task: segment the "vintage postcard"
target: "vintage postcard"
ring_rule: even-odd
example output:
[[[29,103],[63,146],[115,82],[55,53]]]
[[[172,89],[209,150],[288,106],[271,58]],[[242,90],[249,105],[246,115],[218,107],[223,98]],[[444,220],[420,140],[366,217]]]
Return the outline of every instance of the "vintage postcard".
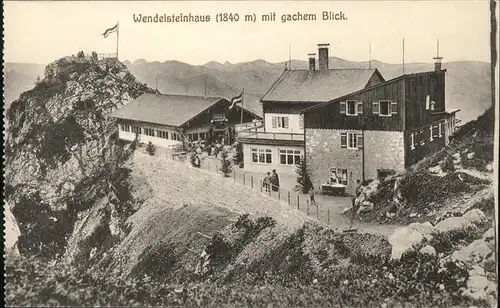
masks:
[[[4,1],[3,103],[4,305],[23,307],[61,306],[262,307],[497,307],[498,115],[498,1],[16,1]]]

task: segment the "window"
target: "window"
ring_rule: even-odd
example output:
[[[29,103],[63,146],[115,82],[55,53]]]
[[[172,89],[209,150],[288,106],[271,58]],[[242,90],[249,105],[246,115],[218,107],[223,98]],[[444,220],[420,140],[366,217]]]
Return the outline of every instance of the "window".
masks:
[[[433,111],[435,110],[435,102],[433,101],[431,101],[430,106],[430,110]]]
[[[145,128],[144,131],[145,131],[145,135],[150,136],[154,136],[154,129],[149,128]]]
[[[295,165],[299,163],[300,161],[301,156],[301,152],[296,150],[280,150],[280,164],[285,165]]]
[[[438,125],[433,125],[432,127],[432,131],[433,139],[436,138],[437,138],[441,137],[439,133],[440,129],[440,123],[436,124]]]
[[[380,101],[379,103],[380,109],[379,114],[382,116],[390,116],[392,112],[391,111],[391,106],[390,101]]]
[[[178,139],[178,137],[176,133],[172,133],[171,136],[172,140],[177,141]]]
[[[272,162],[272,153],[271,149],[253,148],[251,149],[252,157],[252,161],[253,163],[262,164],[271,164]]]
[[[168,132],[160,130],[157,130],[156,132],[156,136],[160,138],[167,139],[168,139]]]
[[[301,115],[299,117],[299,129],[303,129],[304,127],[304,117],[305,116]]]
[[[385,116],[391,116],[398,113],[398,106],[397,102],[392,101],[388,100],[382,100],[378,102],[373,102],[372,107],[372,112],[374,115]]]
[[[275,116],[277,117],[272,117],[272,127],[275,128],[288,128],[289,120],[289,118],[287,117]]]
[[[424,132],[421,128],[420,133],[420,145],[424,145],[425,143],[425,139]]]
[[[413,150],[415,149],[415,134],[416,133],[412,132],[410,134],[410,149]]]
[[[200,133],[200,140],[205,140],[206,139],[205,134],[207,133]]]
[[[444,123],[442,122],[440,123],[439,124],[439,132],[438,130],[439,135],[437,136],[442,137],[442,127],[444,127]]]
[[[431,124],[429,127],[430,134],[429,132],[429,140],[432,141],[433,141],[433,136],[434,138],[433,133],[433,127]]]
[[[353,100],[349,100],[345,102],[340,102],[340,114],[342,114],[351,116],[355,116],[361,114],[363,114],[363,102]]]
[[[121,130],[125,132],[130,132],[130,125],[125,124],[121,124]]]
[[[356,109],[357,105],[357,102],[355,101],[348,101],[346,102],[347,108],[347,115],[357,115]]]
[[[430,108],[430,95],[427,95],[426,98],[426,110],[429,110]]]
[[[330,168],[330,178],[329,183],[332,184],[339,184],[346,185],[347,187],[348,182],[347,169],[335,168]]]
[[[190,140],[194,141],[198,141],[198,136],[199,138],[198,133],[193,133],[192,135],[192,139]]]
[[[132,132],[137,134],[141,134],[142,132],[141,127],[137,126],[132,126]]]

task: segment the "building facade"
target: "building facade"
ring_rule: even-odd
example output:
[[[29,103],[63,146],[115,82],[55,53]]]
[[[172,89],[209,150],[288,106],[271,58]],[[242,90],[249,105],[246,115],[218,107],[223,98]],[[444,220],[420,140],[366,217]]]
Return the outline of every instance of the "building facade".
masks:
[[[235,125],[240,123],[242,118],[247,122],[260,117],[237,105],[231,108],[228,100],[218,97],[209,97],[157,94],[144,94],[112,114],[113,118],[117,118],[119,139],[132,142],[137,136],[142,143],[152,142],[156,146],[167,148],[180,146],[185,142],[196,142],[204,140],[208,143],[232,144],[235,140],[235,135],[234,131]]]
[[[346,192],[354,194],[358,180],[379,179],[403,170],[428,155],[439,150],[448,144],[450,135],[454,132],[454,115],[457,111],[445,111],[445,72],[439,65],[435,71],[405,75],[344,96],[326,103],[304,110],[305,139],[306,149],[306,162],[311,174],[312,183],[316,186],[331,184],[345,186]]]
[[[309,54],[309,68],[304,70],[285,70],[261,100],[263,112],[263,125],[238,132],[238,141],[243,144],[244,154],[244,168],[249,171],[264,172],[274,169],[285,174],[294,174],[296,165],[305,155],[306,143],[303,110],[370,86],[383,82],[385,78],[375,69],[330,69],[328,62],[328,44],[318,44],[319,66],[317,70],[315,54]]]

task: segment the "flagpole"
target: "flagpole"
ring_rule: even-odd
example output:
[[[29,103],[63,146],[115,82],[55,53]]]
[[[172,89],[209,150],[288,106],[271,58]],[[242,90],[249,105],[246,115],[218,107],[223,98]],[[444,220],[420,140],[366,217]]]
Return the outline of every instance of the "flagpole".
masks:
[[[116,53],[117,61],[119,58],[118,54],[119,50],[119,20],[117,24],[118,25],[117,32],[117,40]]]
[[[242,97],[241,112],[241,120],[240,124],[244,123],[243,122],[243,112],[244,96],[244,87],[242,93]]]

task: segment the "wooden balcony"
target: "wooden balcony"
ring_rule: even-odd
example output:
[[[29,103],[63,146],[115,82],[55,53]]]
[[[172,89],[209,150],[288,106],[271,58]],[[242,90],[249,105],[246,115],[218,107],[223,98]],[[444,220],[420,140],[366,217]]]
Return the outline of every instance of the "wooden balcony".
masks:
[[[304,134],[298,133],[282,133],[268,132],[261,130],[247,130],[238,132],[238,138],[253,139],[278,140],[304,141]]]

